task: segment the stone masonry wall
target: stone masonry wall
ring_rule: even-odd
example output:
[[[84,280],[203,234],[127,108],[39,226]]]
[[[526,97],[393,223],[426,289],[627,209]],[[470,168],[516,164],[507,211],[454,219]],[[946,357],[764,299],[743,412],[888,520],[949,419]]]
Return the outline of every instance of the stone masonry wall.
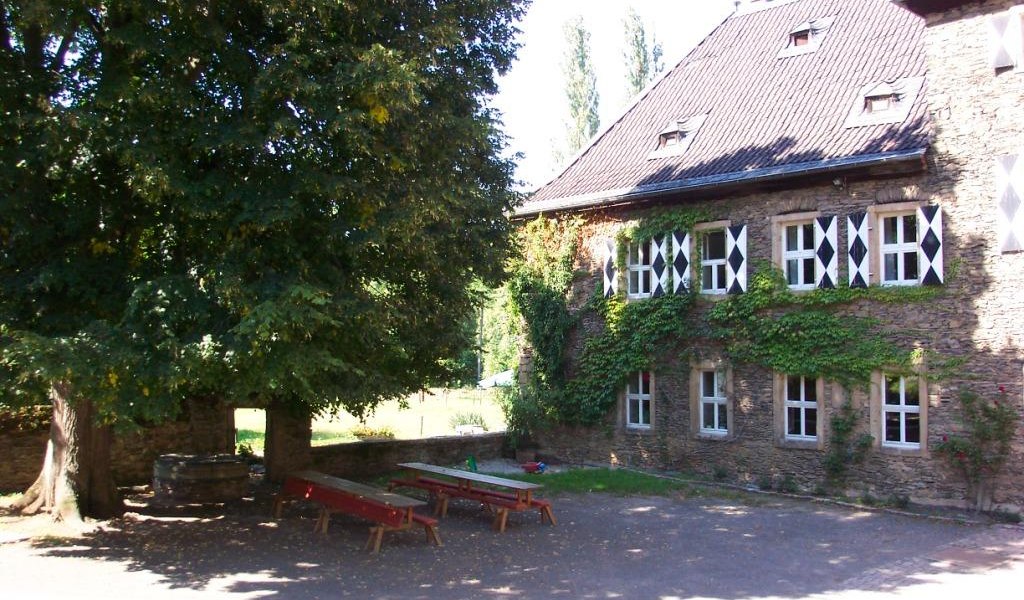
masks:
[[[501,456],[504,434],[500,432],[474,435],[438,437],[412,440],[370,440],[311,448],[313,469],[345,478],[373,476],[397,471],[396,464],[403,462],[422,462],[444,465],[463,464],[471,455],[479,460],[495,458]]]
[[[113,476],[118,485],[137,485],[149,483],[152,478],[153,462],[159,455],[171,453],[213,453],[232,452],[234,440],[232,411],[222,405],[205,402],[192,402],[180,420],[167,422],[133,432],[115,435],[111,451],[111,459]],[[40,471],[49,435],[48,429],[26,433],[0,431],[0,492],[22,492],[34,482]]]
[[[879,319],[893,340],[903,347],[927,349],[966,361],[959,374],[941,384],[928,382],[926,415],[927,433],[920,452],[894,451],[879,444],[878,414],[872,414],[868,391],[853,390],[852,400],[858,412],[860,429],[875,436],[875,447],[864,464],[852,470],[852,489],[882,497],[905,495],[916,501],[941,504],[960,504],[965,486],[930,449],[946,434],[959,429],[957,396],[963,387],[990,398],[1002,384],[1018,402],[1022,395],[1021,311],[1024,307],[1022,256],[997,255],[991,213],[993,206],[991,185],[964,181],[964,175],[937,164],[933,155],[926,175],[883,180],[846,181],[842,189],[829,185],[695,202],[679,197],[675,204],[708,210],[711,220],[730,220],[732,225],[747,224],[749,278],[759,260],[772,260],[772,216],[815,210],[838,217],[840,281],[847,279],[847,215],[874,205],[920,200],[941,204],[944,218],[943,241],[947,280],[942,296],[926,303],[882,304],[863,301],[842,310]],[[697,359],[721,362],[732,371],[733,430],[726,439],[702,437],[695,433],[690,406],[690,357],[657,356],[654,368],[653,428],[646,430],[626,429],[623,402],[602,426],[591,428],[558,428],[541,437],[541,453],[572,461],[582,460],[696,471],[751,483],[788,477],[810,490],[826,478],[823,468],[830,415],[845,399],[844,389],[826,382],[823,400],[825,430],[820,443],[809,448],[782,442],[773,404],[774,377],[770,371],[752,365],[728,364],[720,349],[703,339],[691,348]],[[605,241],[645,211],[625,208],[587,214],[578,266],[591,274],[578,279],[571,293],[570,307],[577,310],[602,282],[600,267]],[[996,496],[1009,509],[1024,507],[1024,443],[1018,429],[1012,455]],[[596,316],[586,314],[568,343],[569,375],[586,339],[604,327]],[[698,323],[715,300],[702,297],[693,312]]]

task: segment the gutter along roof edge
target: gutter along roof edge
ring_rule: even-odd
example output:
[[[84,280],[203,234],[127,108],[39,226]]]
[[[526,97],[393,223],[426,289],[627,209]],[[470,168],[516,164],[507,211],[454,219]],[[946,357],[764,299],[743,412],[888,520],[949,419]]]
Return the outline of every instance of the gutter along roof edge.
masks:
[[[925,155],[927,147],[894,152],[870,154],[811,162],[782,165],[689,179],[677,180],[609,190],[583,195],[558,198],[525,204],[514,211],[513,218],[529,217],[552,211],[566,211],[599,208],[603,205],[612,206],[681,192],[709,190],[720,186],[782,180],[800,176],[818,174],[854,168],[863,168],[891,162],[901,162],[919,159]]]

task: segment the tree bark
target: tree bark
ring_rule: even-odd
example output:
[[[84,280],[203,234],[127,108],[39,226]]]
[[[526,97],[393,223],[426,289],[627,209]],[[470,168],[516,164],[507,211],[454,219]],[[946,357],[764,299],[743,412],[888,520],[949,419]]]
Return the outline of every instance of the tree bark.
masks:
[[[96,424],[92,401],[84,399],[71,400],[70,385],[58,384],[50,388],[53,411],[49,439],[40,475],[16,504],[26,514],[33,514],[42,510],[50,512],[55,520],[72,524],[81,523],[83,516],[104,519],[123,514],[124,506],[116,488],[110,468],[111,432],[109,427]]]

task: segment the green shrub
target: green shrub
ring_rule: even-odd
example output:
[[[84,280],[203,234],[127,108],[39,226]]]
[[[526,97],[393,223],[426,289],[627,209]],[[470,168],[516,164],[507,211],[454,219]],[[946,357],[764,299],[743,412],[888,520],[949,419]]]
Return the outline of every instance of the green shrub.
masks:
[[[371,427],[365,424],[362,424],[352,429],[352,435],[353,435],[361,440],[372,439],[395,439],[395,432],[390,427],[384,426],[376,428]]]
[[[460,412],[451,416],[449,420],[450,425],[453,429],[463,425],[473,425],[481,427],[484,431],[488,431],[488,427],[484,418],[481,414],[473,412]]]

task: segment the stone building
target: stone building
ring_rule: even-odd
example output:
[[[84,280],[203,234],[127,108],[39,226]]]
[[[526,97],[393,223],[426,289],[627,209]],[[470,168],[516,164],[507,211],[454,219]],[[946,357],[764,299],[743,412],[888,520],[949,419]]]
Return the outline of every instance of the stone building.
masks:
[[[946,437],[963,431],[960,396],[966,391],[1022,409],[1024,217],[1017,217],[1024,162],[1016,163],[1018,130],[1024,127],[1021,12],[1007,1],[767,0],[746,2],[589,143],[558,176],[535,192],[517,212],[517,218],[582,219],[576,266],[590,275],[576,278],[567,297],[578,320],[563,355],[567,379],[579,377],[589,344],[609,328],[588,298],[642,304],[680,293],[694,298],[688,325],[650,351],[645,366],[617,381],[618,398],[598,425],[556,427],[542,436],[542,452],[559,457],[701,472],[751,484],[780,483],[812,489],[830,478],[829,459],[843,461],[844,485],[853,492],[939,504],[962,504],[966,495],[965,478],[936,450]],[[774,269],[797,302],[763,308],[785,329],[783,315],[812,308],[850,321],[871,318],[883,340],[912,357],[902,368],[880,366],[855,382],[802,368],[800,356],[786,358],[794,373],[771,368],[779,359],[738,360],[727,338],[709,334],[708,314]],[[1011,511],[1024,508],[1024,435],[1017,417],[1009,458],[997,482],[995,502]],[[783,331],[784,336],[817,336],[808,364],[855,346],[849,339],[830,346],[830,330]],[[693,226],[659,230],[649,223],[683,223],[689,217]]]

